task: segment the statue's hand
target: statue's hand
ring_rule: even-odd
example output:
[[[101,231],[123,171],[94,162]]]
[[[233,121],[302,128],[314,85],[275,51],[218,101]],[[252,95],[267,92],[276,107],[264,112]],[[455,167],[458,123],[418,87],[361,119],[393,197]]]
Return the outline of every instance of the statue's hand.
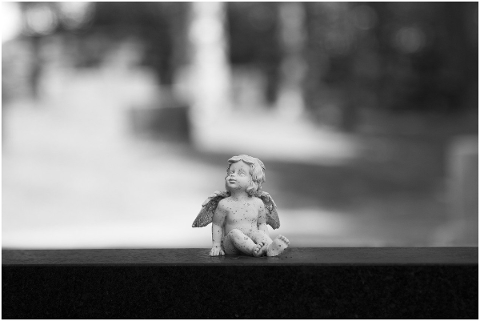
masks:
[[[222,250],[220,246],[213,246],[210,252],[210,256],[214,256],[225,255],[224,251]]]

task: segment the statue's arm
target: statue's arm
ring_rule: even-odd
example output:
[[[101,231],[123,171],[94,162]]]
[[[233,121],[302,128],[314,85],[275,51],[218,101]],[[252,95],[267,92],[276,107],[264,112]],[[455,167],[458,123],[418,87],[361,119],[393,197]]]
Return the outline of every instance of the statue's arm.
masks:
[[[225,219],[227,212],[223,202],[220,201],[215,211],[213,216],[212,227],[212,249],[209,255],[213,256],[224,255],[224,251],[221,248],[221,242],[223,235],[223,230]]]

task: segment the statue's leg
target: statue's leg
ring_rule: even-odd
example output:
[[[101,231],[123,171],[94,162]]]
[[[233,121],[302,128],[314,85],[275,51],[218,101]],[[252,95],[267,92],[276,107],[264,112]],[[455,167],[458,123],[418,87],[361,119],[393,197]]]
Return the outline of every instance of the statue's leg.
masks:
[[[229,255],[238,254],[241,252],[236,248],[234,243],[233,242],[232,236],[231,232],[229,233],[223,237],[222,242],[222,247],[224,250],[225,254]]]
[[[280,254],[288,247],[290,243],[288,239],[284,236],[280,235],[268,246],[266,254],[268,256],[276,256]]]
[[[254,249],[260,248],[253,240],[238,229],[233,229],[224,237],[223,241],[223,245],[225,254],[237,254],[241,252],[248,255],[255,255]]]
[[[257,231],[251,235],[252,240],[257,244],[261,244],[262,245],[260,249],[257,252],[255,256],[261,256],[266,255],[267,250],[271,243],[273,242],[271,238],[264,232],[260,230],[258,231]]]
[[[271,244],[269,243],[272,243],[272,239],[264,232],[260,230],[258,230],[251,235],[252,240],[256,243],[263,243],[267,245],[267,246]]]

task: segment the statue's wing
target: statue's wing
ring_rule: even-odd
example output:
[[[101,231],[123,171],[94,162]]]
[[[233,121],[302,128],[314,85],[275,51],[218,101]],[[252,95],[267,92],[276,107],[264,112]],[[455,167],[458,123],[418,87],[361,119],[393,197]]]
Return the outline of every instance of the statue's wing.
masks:
[[[280,227],[280,221],[278,216],[277,207],[274,201],[270,195],[269,193],[263,191],[258,194],[259,199],[260,198],[261,198],[265,206],[266,210],[267,224],[271,226],[274,230]]]
[[[214,214],[219,202],[224,198],[228,196],[228,192],[222,192],[216,191],[206,199],[202,205],[202,208],[193,223],[191,227],[202,227],[206,226],[212,222]]]

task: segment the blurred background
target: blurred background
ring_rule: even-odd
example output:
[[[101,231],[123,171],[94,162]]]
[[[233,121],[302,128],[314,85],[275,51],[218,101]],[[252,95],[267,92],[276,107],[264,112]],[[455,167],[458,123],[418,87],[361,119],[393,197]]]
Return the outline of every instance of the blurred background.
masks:
[[[204,200],[215,190],[223,190],[228,157],[246,153],[262,160],[267,167],[265,188],[277,203],[282,226],[270,236],[287,235],[293,247],[310,246],[478,246],[478,3],[338,2],[279,3],[123,2],[2,2],[2,248],[121,248],[210,247],[212,227],[191,228]]]

